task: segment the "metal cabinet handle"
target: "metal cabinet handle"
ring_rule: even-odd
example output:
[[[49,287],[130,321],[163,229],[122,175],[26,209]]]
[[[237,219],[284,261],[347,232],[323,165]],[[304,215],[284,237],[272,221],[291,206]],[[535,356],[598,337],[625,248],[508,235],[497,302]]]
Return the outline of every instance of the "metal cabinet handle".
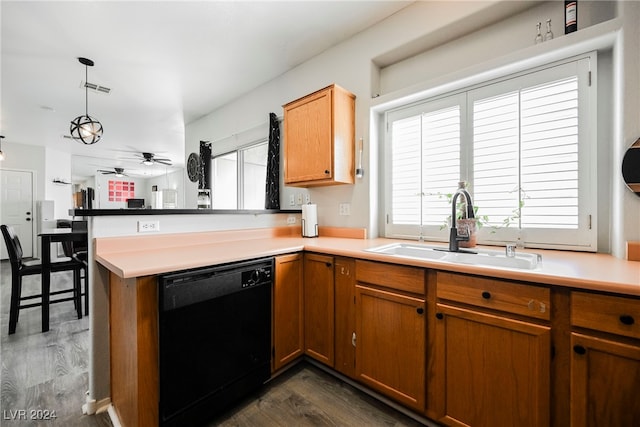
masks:
[[[418,307],[416,310],[417,313],[421,315],[424,313],[424,309],[422,307]]]
[[[356,334],[354,331],[352,334],[352,346],[355,347],[356,347]]]
[[[436,313],[436,318],[440,320],[442,320],[444,317],[442,313]]]
[[[635,322],[633,316],[624,314],[619,317],[620,322],[626,325],[633,325]]]
[[[580,355],[584,355],[586,352],[586,348],[580,345],[575,345],[573,348],[574,352]]]
[[[330,174],[330,171],[329,170],[325,170],[324,173],[326,174]]]
[[[491,296],[490,292],[486,291],[483,291],[481,295],[482,297],[482,298],[486,299],[490,299],[491,297]]]

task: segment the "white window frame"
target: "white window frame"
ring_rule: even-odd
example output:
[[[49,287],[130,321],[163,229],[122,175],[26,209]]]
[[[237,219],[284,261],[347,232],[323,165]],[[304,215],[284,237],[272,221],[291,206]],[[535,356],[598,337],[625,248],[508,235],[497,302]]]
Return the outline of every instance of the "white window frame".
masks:
[[[597,110],[597,54],[593,52],[527,70],[416,102],[385,111],[386,132],[384,141],[381,178],[384,186],[384,203],[382,203],[384,223],[384,236],[392,238],[421,239],[437,241],[447,241],[449,233],[446,227],[426,226],[422,224],[408,225],[394,224],[392,215],[391,172],[391,123],[395,120],[420,113],[454,98],[468,97],[462,109],[467,125],[463,125],[461,131],[462,145],[460,179],[473,183],[473,154],[472,131],[473,100],[500,93],[500,88],[507,88],[511,85],[528,86],[538,83],[562,78],[567,72],[578,76],[579,94],[579,173],[579,224],[577,230],[559,229],[520,229],[513,227],[494,229],[481,229],[478,235],[478,243],[483,244],[502,245],[509,242],[522,241],[528,247],[591,251],[597,251],[597,186],[595,169],[597,148],[596,134]]]

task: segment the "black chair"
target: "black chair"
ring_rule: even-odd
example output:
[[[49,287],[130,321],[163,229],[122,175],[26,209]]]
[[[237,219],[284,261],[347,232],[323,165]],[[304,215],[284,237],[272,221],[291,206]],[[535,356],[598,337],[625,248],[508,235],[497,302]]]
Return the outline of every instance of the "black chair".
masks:
[[[88,268],[88,239],[81,241],[75,241],[73,242],[72,258],[83,263],[84,291],[83,295],[85,302],[85,315],[89,315],[89,291]],[[72,231],[82,231],[87,232],[88,228],[88,222],[85,220],[75,220],[71,222],[71,227]]]
[[[31,295],[22,297],[22,276],[41,274],[42,270],[40,260],[36,259],[24,261],[22,248],[18,237],[12,227],[5,225],[0,226],[7,249],[11,266],[12,275],[10,305],[9,334],[15,334],[20,309],[42,306],[42,294]],[[84,264],[72,258],[57,262],[52,262],[51,267],[51,272],[69,271],[73,271],[73,288],[51,292],[49,296],[72,293],[72,297],[59,298],[54,300],[50,300],[50,304],[73,300],[78,317],[78,319],[82,318],[81,295],[81,270]],[[40,302],[22,303],[24,301],[36,300],[40,298]]]
[[[63,251],[65,257],[71,258],[83,264],[83,268],[81,270],[84,281],[84,292],[80,295],[84,296],[85,302],[85,315],[89,315],[88,266],[88,241],[86,239],[82,241],[69,241],[61,242]],[[87,232],[87,220],[79,220],[57,219],[56,224],[57,228],[71,228],[72,231],[82,231]]]

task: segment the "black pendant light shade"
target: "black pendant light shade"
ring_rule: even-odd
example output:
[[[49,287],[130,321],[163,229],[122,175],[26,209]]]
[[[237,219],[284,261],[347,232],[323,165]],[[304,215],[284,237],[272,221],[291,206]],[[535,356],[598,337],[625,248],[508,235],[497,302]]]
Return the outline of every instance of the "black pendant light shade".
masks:
[[[92,117],[88,114],[88,90],[87,86],[88,78],[88,67],[94,65],[93,61],[89,59],[80,57],[78,59],[81,64],[85,65],[85,114],[77,117],[71,121],[70,128],[70,133],[73,139],[77,140],[87,145],[95,144],[102,138],[103,132],[103,126],[96,118]]]

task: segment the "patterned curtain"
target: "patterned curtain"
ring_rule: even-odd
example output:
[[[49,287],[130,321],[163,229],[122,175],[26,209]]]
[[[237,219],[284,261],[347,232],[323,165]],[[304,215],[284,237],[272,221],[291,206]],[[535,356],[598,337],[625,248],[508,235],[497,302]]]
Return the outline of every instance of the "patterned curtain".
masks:
[[[276,115],[274,113],[270,113],[268,153],[266,179],[265,205],[265,209],[280,209],[279,182],[280,146],[280,133],[279,122]]]

